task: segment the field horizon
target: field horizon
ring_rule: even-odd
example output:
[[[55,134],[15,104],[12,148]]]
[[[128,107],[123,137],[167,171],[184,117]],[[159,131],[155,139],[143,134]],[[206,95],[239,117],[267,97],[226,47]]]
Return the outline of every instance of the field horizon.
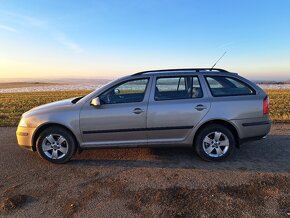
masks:
[[[0,126],[17,126],[18,123],[22,114],[27,111],[37,106],[48,103],[56,101],[85,95],[91,92],[93,90],[72,90],[68,91],[57,91],[35,92],[25,92],[5,93],[1,93],[0,98]],[[273,122],[290,122],[290,89],[271,89],[266,91],[270,98],[270,116]]]
[[[95,85],[97,89],[97,85],[103,85],[113,80],[111,79],[61,79],[43,80],[39,79],[41,80],[29,80],[25,81],[17,80],[5,81],[5,82],[0,80],[0,92],[4,89],[25,88],[42,86],[41,87],[39,91],[49,91],[47,90],[41,90],[46,86],[51,86],[56,85],[54,86],[69,85],[74,85],[76,84],[81,86],[82,84],[84,88],[84,90],[89,90],[94,88],[93,86]],[[283,88],[285,89],[290,88],[290,80],[275,80],[253,80],[251,81],[255,83],[262,86],[263,89],[277,89],[275,88],[277,87],[273,86],[267,87],[268,86],[263,87],[263,85],[283,85],[281,86],[276,88]],[[33,89],[35,90],[28,90],[31,91],[37,91],[37,89]],[[85,88],[86,85],[89,85],[88,88]],[[71,90],[73,89],[68,88],[67,90]],[[67,89],[60,89],[62,90],[66,90]],[[285,87],[282,86],[285,85]],[[76,89],[79,90],[81,89]]]
[[[83,77],[63,77],[51,79],[52,78],[48,78],[42,77],[44,78],[12,78],[6,77],[8,78],[1,78],[0,76],[0,87],[1,89],[1,84],[8,83],[59,83],[74,83],[72,84],[79,83],[84,83],[94,81],[100,81],[98,82],[107,81],[111,81],[115,79],[127,75],[121,75],[117,77],[90,77],[92,78],[87,77],[81,78]],[[249,80],[258,84],[290,84],[290,76],[289,78],[263,79],[249,79]]]

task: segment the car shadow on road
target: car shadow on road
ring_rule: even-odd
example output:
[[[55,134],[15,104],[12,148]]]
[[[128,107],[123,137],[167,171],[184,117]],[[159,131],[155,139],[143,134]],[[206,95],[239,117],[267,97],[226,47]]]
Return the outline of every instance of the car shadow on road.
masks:
[[[164,168],[187,169],[223,170],[257,171],[266,172],[290,172],[290,136],[284,135],[270,135],[267,139],[253,142],[249,142],[241,145],[241,147],[235,151],[234,155],[228,158],[227,160],[219,162],[207,162],[201,159],[194,153],[192,148],[124,148],[106,149],[88,150],[76,156],[69,164],[73,165],[96,166],[110,166],[134,168]]]

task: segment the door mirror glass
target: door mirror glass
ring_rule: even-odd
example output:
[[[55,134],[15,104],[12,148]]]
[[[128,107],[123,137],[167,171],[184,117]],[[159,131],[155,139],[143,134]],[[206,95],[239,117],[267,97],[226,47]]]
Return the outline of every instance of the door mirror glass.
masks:
[[[120,94],[120,90],[116,88],[115,90],[114,88],[114,92],[116,95]]]
[[[95,97],[97,98],[92,99],[90,104],[95,107],[99,107],[101,104],[99,97]]]

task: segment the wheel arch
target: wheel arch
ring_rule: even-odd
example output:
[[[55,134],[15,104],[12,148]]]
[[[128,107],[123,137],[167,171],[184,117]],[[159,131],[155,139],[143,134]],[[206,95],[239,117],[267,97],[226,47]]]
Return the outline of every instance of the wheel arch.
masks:
[[[60,127],[68,131],[69,132],[70,132],[74,139],[75,140],[77,149],[78,149],[80,144],[72,130],[67,127],[67,126],[57,123],[44,123],[43,125],[39,126],[33,135],[32,140],[32,150],[35,151],[36,151],[36,143],[37,139],[41,132],[45,130],[45,129],[53,126],[58,127]]]
[[[193,140],[193,146],[195,143],[195,139],[196,141],[197,136],[203,128],[204,128],[209,125],[214,124],[219,124],[224,126],[228,128],[233,134],[235,138],[236,142],[236,147],[240,148],[240,141],[239,134],[237,129],[233,124],[228,121],[220,119],[212,119],[214,120],[210,120],[204,123],[199,126],[197,131],[195,132]]]

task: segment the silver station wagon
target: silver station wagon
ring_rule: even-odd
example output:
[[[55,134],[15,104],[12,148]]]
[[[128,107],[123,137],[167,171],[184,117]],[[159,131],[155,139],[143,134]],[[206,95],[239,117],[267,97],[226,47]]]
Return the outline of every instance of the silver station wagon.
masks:
[[[76,151],[93,148],[116,147],[192,146],[198,155],[203,159],[209,161],[218,161],[230,156],[240,144],[250,139],[260,139],[266,136],[270,130],[271,124],[269,117],[269,102],[267,94],[258,86],[235,73],[231,73],[221,69],[195,68],[193,69],[177,69],[146,71],[120,78],[85,96],[51,103],[37,107],[23,114],[16,133],[19,145],[37,152],[44,159],[54,163],[64,163],[70,160]]]

